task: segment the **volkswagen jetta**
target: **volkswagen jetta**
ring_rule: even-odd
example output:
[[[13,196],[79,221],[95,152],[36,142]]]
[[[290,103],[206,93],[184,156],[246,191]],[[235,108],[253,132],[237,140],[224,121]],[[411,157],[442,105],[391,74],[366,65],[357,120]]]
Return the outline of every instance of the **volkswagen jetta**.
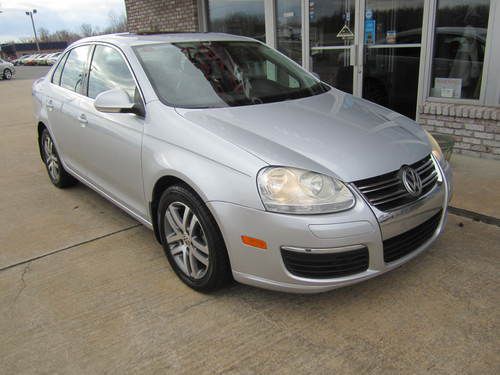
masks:
[[[153,230],[178,278],[191,287],[202,292],[219,288],[232,278],[246,284],[290,292],[319,292],[365,280],[400,266],[429,247],[443,230],[451,188],[451,170],[434,139],[411,119],[327,85],[277,51],[253,39],[221,33],[158,35],[117,34],[83,39],[69,46],[46,76],[34,83],[33,88],[40,152],[53,185],[63,189],[80,180]]]

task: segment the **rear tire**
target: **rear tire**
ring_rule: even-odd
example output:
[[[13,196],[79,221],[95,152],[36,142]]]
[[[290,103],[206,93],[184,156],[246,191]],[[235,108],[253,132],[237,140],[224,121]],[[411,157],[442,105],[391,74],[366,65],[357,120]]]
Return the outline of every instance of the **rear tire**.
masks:
[[[3,74],[3,78],[6,80],[10,80],[12,77],[12,71],[10,69],[6,68],[5,70],[4,68]]]
[[[225,244],[217,224],[207,207],[195,193],[185,185],[174,185],[164,191],[159,202],[157,219],[162,243],[167,258],[174,271],[181,280],[191,288],[201,292],[210,292],[221,288],[230,282],[232,278],[230,265]]]
[[[72,186],[76,184],[77,180],[66,171],[63,166],[60,159],[54,143],[47,129],[43,129],[40,139],[40,145],[43,161],[46,166],[49,177],[54,186],[60,188],[64,188]]]

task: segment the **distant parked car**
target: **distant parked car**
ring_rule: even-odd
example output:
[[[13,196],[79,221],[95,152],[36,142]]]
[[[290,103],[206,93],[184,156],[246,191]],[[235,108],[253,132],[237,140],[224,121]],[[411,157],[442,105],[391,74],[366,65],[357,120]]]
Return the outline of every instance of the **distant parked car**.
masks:
[[[24,65],[24,61],[32,55],[26,54],[25,54],[20,57],[12,61],[12,62],[15,66]]]
[[[58,52],[50,54],[45,58],[46,64],[44,65],[50,65],[48,66],[54,65],[57,61],[59,57],[62,53],[63,52]]]
[[[35,59],[34,60],[34,65],[47,65],[46,62],[47,57],[51,54],[42,54]]]
[[[14,64],[13,64],[2,59],[0,59],[0,76],[4,79],[9,80],[13,77],[15,73],[15,69]]]
[[[33,54],[25,60],[23,65],[29,66],[36,65],[36,59],[42,55],[43,54]]]

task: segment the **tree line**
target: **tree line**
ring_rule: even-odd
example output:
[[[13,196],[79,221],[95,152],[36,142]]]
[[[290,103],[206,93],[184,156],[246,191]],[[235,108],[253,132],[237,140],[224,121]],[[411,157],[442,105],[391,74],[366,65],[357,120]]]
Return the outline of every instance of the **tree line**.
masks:
[[[103,29],[89,23],[82,23],[77,31],[59,30],[52,32],[47,29],[48,28],[41,27],[37,29],[37,34],[39,42],[51,42],[64,41],[71,43],[84,37],[88,37],[98,35],[114,33],[125,32],[127,31],[127,20],[124,13],[118,15],[112,11],[108,15],[108,25]],[[24,38],[20,38],[20,42],[27,43],[35,42],[34,37],[26,37]]]

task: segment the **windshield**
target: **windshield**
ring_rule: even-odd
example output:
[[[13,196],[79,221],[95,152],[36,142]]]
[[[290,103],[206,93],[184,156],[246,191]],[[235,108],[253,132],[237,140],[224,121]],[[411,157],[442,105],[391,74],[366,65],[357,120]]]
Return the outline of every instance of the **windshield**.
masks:
[[[161,101],[167,104],[179,107],[192,108],[223,107],[268,103],[311,96],[328,91],[329,87],[324,84],[295,64],[272,49],[258,42],[232,41],[209,41],[205,42],[191,42],[156,44],[133,47],[149,79]]]

